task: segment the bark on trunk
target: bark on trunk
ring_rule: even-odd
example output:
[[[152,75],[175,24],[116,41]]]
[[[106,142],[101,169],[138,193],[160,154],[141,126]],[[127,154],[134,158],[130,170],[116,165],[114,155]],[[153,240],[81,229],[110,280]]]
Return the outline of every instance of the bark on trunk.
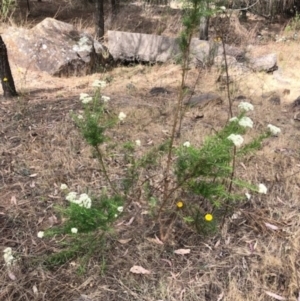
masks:
[[[118,0],[111,0],[112,11],[112,15],[115,16],[118,14],[120,7],[120,1]]]
[[[16,91],[15,86],[10,67],[8,59],[7,51],[6,46],[0,35],[0,74],[1,82],[4,93],[4,97],[6,98],[18,96],[18,94]]]
[[[96,30],[96,34],[97,38],[102,39],[104,36],[104,15],[103,0],[96,0],[96,5],[95,3],[96,8],[95,15],[95,19],[96,25],[95,23]]]
[[[209,17],[206,17],[204,16],[200,18],[200,34],[199,39],[202,40],[208,40],[209,36],[208,37],[209,21]]]

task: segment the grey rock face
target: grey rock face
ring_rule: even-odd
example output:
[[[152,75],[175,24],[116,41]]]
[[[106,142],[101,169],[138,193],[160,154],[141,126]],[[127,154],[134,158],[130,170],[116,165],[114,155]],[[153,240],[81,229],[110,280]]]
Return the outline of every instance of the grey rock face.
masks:
[[[2,36],[7,46],[10,58],[16,65],[36,71],[44,71],[55,76],[78,76],[92,73],[109,58],[109,54],[101,44],[85,33],[76,31],[72,25],[51,18],[47,18],[31,29],[17,28],[9,28]]]
[[[274,71],[278,69],[277,64],[277,56],[275,53],[271,53],[260,57],[254,58],[250,58],[249,62],[249,66],[252,70],[257,71],[263,71],[270,72]]]
[[[214,102],[221,103],[222,101],[221,97],[218,94],[210,92],[208,93],[206,93],[199,95],[192,96],[186,103],[185,101],[185,105],[187,105],[191,107],[204,107],[209,103]]]
[[[135,33],[116,31],[108,31],[108,48],[114,59],[122,61],[129,61],[152,62],[152,63],[159,62],[176,61],[180,59],[181,55],[178,39],[163,36]],[[209,42],[200,40],[195,38],[191,42],[191,61],[196,64],[196,60],[201,61],[205,61],[209,56],[210,47]]]

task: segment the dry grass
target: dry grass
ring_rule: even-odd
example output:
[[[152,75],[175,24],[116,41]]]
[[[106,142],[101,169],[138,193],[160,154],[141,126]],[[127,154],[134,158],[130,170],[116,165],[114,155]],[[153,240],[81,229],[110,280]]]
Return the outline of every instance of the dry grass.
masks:
[[[19,69],[12,65],[17,87],[21,92],[20,99],[1,101],[0,114],[0,239],[1,250],[10,246],[19,260],[13,272],[17,280],[12,280],[1,255],[0,280],[0,300],[14,301],[19,300],[67,300],[187,301],[206,300],[246,301],[275,300],[265,293],[272,292],[291,300],[297,300],[299,293],[299,279],[300,219],[298,214],[300,189],[300,125],[294,119],[290,104],[300,93],[299,84],[297,43],[273,43],[254,48],[262,53],[277,51],[283,83],[270,74],[247,74],[234,76],[233,96],[244,95],[250,98],[256,109],[248,115],[255,121],[255,128],[249,132],[250,137],[264,129],[269,122],[282,128],[282,135],[265,141],[262,149],[255,155],[248,155],[237,167],[237,173],[245,180],[255,183],[261,182],[266,184],[269,190],[267,195],[256,196],[236,208],[237,218],[228,218],[220,232],[213,236],[205,238],[191,231],[186,225],[179,223],[174,226],[169,243],[164,245],[157,244],[154,239],[157,234],[157,227],[149,214],[143,214],[148,208],[146,199],[134,200],[114,227],[114,232],[108,237],[105,247],[99,246],[100,253],[89,259],[85,272],[80,274],[82,262],[78,259],[54,269],[46,269],[40,259],[59,251],[59,245],[56,239],[37,239],[37,232],[48,228],[55,213],[52,206],[65,203],[59,191],[60,184],[65,183],[78,192],[84,192],[87,188],[96,194],[106,185],[96,160],[76,129],[70,115],[70,111],[80,112],[79,92],[90,92],[90,84],[95,79],[112,78],[110,85],[102,92],[111,97],[112,112],[124,111],[128,117],[124,123],[113,131],[113,142],[142,140],[141,152],[151,149],[150,140],[155,146],[168,138],[180,77],[180,67],[175,65],[119,67],[105,74],[97,74],[80,78],[53,78],[47,75]],[[176,141],[176,145],[188,140],[195,145],[201,145],[203,138],[223,126],[228,118],[226,101],[222,104],[201,109],[193,108],[188,110],[183,125],[181,138]],[[213,69],[202,73],[195,93],[217,91],[216,80],[220,71]],[[281,106],[273,105],[262,97],[264,93],[277,90],[282,96]],[[117,180],[122,168],[110,157],[106,161],[113,180]],[[148,93],[153,86],[164,86],[171,94],[153,97]],[[151,275],[135,275],[128,271],[134,265],[140,265],[151,271]],[[190,70],[187,85],[193,86],[198,70]],[[180,248],[191,248],[191,253],[184,256],[176,255],[173,251]],[[289,96],[282,93],[283,89],[290,89]],[[268,224],[277,226],[278,230],[269,229]],[[77,299],[81,295],[86,295],[90,299]],[[218,91],[225,101],[225,91]],[[200,114],[205,114],[202,119],[194,118]],[[133,217],[132,224],[125,225]],[[125,243],[121,239],[132,239]],[[237,102],[233,109],[237,112]]]

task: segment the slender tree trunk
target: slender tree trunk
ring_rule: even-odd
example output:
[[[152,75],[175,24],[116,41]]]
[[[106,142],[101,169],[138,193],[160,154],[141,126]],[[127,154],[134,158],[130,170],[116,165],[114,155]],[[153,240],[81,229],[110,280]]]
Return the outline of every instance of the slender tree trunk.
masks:
[[[104,8],[103,6],[104,0],[96,0],[96,5],[95,18],[95,22],[96,34],[97,38],[102,39],[104,36]]]
[[[8,59],[7,51],[6,46],[0,34],[0,77],[2,86],[4,93],[4,97],[6,98],[18,96],[18,94],[16,91],[15,86],[10,67]]]
[[[118,14],[120,7],[120,0],[111,0],[112,11],[112,15],[115,16]]]
[[[202,40],[208,40],[209,38],[208,34],[209,24],[209,17],[205,16],[202,16],[200,19],[200,32],[199,39]]]
[[[26,4],[27,2],[27,12],[29,15],[30,11],[30,5],[29,0],[27,0]]]
[[[208,13],[208,12],[210,8],[210,3],[214,2],[210,0],[204,0],[202,4],[201,10],[204,10],[202,11],[203,15],[200,18],[200,25],[199,32],[200,30],[199,39],[202,40],[208,40],[209,38],[208,32],[209,28],[209,24],[210,16]]]

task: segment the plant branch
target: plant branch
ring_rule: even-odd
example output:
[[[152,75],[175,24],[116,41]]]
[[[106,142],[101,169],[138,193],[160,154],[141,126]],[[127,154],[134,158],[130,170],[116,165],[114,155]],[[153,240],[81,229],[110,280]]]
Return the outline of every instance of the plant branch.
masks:
[[[115,187],[115,186],[111,181],[109,177],[106,169],[105,166],[102,153],[98,145],[94,147],[94,148],[96,152],[98,160],[101,166],[102,170],[103,173],[105,178],[116,195],[119,195],[119,193]]]

